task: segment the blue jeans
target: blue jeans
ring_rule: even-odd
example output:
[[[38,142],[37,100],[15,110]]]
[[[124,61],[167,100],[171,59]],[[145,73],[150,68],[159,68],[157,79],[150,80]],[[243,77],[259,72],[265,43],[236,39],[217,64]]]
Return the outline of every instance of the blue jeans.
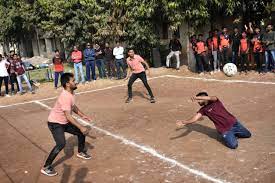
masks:
[[[84,74],[83,73],[83,69],[82,62],[78,63],[74,63],[74,65],[75,79],[77,84],[79,82],[78,71],[79,69],[80,72],[82,81],[80,82],[84,83],[85,81]]]
[[[102,59],[97,59],[96,61],[96,65],[98,69],[99,73],[99,77],[102,78],[106,77],[106,74],[104,60]]]
[[[30,92],[32,92],[32,88],[30,83],[26,75],[27,74],[21,74],[23,75],[19,75],[18,74],[17,79],[19,86],[20,93],[23,93],[22,78],[24,79],[27,84],[28,87]]]
[[[222,138],[225,143],[226,146],[232,149],[236,149],[238,147],[238,143],[237,138],[250,138],[251,136],[251,134],[238,120],[232,127],[230,130],[222,134]]]
[[[269,50],[265,51],[265,72],[268,72],[268,68],[270,64],[270,66],[271,72],[274,68],[275,70],[275,65],[274,67],[275,61],[275,50]],[[270,56],[272,57],[270,60]],[[269,55],[270,54],[272,55]]]
[[[237,65],[238,53],[237,51],[232,51],[232,64],[233,62],[236,66]]]
[[[88,81],[91,81],[91,77],[90,70],[92,73],[92,79],[95,80],[96,80],[95,64],[95,61],[86,61],[86,77]]]
[[[124,59],[117,59],[116,58],[115,63],[117,70],[117,78],[120,79],[125,77],[126,75],[126,68],[124,63]],[[122,68],[123,74],[122,76],[121,72],[121,69],[119,68]]]
[[[55,72],[54,81],[54,85],[56,89],[57,87],[59,78],[59,74],[61,77],[63,73],[63,71],[59,72]]]

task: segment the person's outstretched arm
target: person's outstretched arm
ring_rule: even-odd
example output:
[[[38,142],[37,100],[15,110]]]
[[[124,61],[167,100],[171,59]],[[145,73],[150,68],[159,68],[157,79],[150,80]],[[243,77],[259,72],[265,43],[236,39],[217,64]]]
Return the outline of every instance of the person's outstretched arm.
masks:
[[[125,81],[129,79],[132,72],[131,68],[128,63],[127,64],[128,66],[126,78],[124,79]],[[128,61],[130,58],[127,58],[127,62]]]
[[[191,99],[193,102],[196,101],[213,101],[213,102],[218,100],[219,99],[215,96],[194,96],[196,97],[191,97]]]
[[[202,118],[202,114],[200,113],[198,113],[191,118],[187,120],[177,120],[176,124],[178,128],[185,126],[185,125],[197,122],[198,120]]]

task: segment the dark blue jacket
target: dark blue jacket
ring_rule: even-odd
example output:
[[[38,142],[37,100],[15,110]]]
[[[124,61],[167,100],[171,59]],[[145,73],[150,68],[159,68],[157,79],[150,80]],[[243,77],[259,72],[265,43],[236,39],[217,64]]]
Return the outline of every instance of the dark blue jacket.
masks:
[[[95,59],[95,51],[92,47],[92,49],[85,49],[84,52],[84,60],[87,61],[94,61]]]

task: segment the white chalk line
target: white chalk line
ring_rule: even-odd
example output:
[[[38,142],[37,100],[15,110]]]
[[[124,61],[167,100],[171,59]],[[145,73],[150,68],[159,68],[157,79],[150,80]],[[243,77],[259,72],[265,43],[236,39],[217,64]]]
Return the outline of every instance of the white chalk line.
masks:
[[[38,99],[25,102],[17,103],[8,105],[0,106],[0,108],[6,108],[20,105],[29,104],[39,101],[46,101],[55,99],[58,97],[49,97],[51,98]],[[124,86],[128,85],[126,84],[127,83],[123,84],[112,86],[107,87],[98,89],[91,90],[80,92],[75,93],[75,95],[78,95],[90,93],[101,91],[115,88],[123,86]],[[148,80],[151,80],[161,78],[168,77],[165,75],[161,75],[163,76],[151,77],[153,78],[148,78]],[[135,82],[142,82],[139,80],[137,81]]]
[[[171,78],[186,79],[200,80],[205,81],[211,81],[209,82],[213,81],[217,82],[232,83],[239,83],[256,84],[260,84],[271,85],[275,85],[275,82],[267,82],[255,81],[239,80],[225,80],[215,79],[207,78],[191,77],[184,76],[170,75],[164,75]]]
[[[154,157],[156,157],[164,162],[172,165],[173,166],[177,166],[184,170],[185,170],[195,175],[212,182],[217,183],[230,183],[230,182],[216,178],[213,177],[201,171],[191,168],[184,164],[179,162],[176,160],[168,157],[164,154],[159,153],[158,151],[148,146],[141,145],[131,140],[129,140],[124,137],[123,136],[114,134],[108,131],[89,123],[78,117],[75,116],[73,117],[84,125],[88,126],[104,134],[122,142],[123,144],[131,146],[137,149],[142,153],[146,153]],[[52,108],[51,107],[39,101],[34,101],[34,103],[38,104],[45,108],[50,110]]]

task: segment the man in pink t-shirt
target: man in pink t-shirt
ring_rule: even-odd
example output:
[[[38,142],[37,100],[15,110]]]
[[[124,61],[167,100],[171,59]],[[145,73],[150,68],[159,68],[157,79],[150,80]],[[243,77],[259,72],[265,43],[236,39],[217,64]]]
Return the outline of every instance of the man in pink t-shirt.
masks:
[[[48,117],[48,126],[51,132],[56,143],[55,147],[53,148],[48,157],[43,168],[41,169],[41,173],[50,176],[54,176],[58,174],[55,171],[52,166],[52,163],[60,151],[64,148],[66,143],[65,138],[64,131],[74,135],[78,136],[78,152],[77,157],[84,159],[91,159],[91,156],[86,153],[85,148],[85,135],[87,135],[90,129],[84,126],[83,126],[76,121],[72,116],[72,112],[73,112],[80,116],[83,120],[91,121],[91,118],[86,115],[80,111],[78,107],[75,105],[74,90],[77,89],[74,77],[74,75],[70,73],[64,73],[61,77],[61,83],[64,89],[58,98]]]
[[[134,52],[135,51],[131,49],[128,51],[128,55],[129,57],[127,59],[128,68],[127,77],[124,79],[127,80],[130,78],[128,84],[128,97],[126,101],[126,103],[130,103],[128,102],[132,101],[132,86],[136,79],[140,78],[142,81],[148,92],[150,96],[150,101],[151,103],[155,103],[155,100],[153,94],[149,85],[147,81],[146,72],[145,74],[145,69],[142,64],[142,63],[147,66],[145,67],[147,68],[149,73],[150,73],[149,66],[147,62],[140,56],[135,54]]]
[[[214,96],[210,96],[205,92],[200,92],[194,97],[192,97],[192,101],[198,101],[199,105],[202,106],[195,116],[188,120],[179,120],[177,121],[177,125],[178,127],[182,127],[189,124],[194,123],[198,121],[203,117],[201,116],[207,116],[214,124],[219,134],[221,134],[223,140],[226,146],[232,149],[236,149],[238,147],[238,143],[237,138],[250,138],[251,134],[248,129],[247,129],[229,112],[226,109],[222,103],[218,98]]]

